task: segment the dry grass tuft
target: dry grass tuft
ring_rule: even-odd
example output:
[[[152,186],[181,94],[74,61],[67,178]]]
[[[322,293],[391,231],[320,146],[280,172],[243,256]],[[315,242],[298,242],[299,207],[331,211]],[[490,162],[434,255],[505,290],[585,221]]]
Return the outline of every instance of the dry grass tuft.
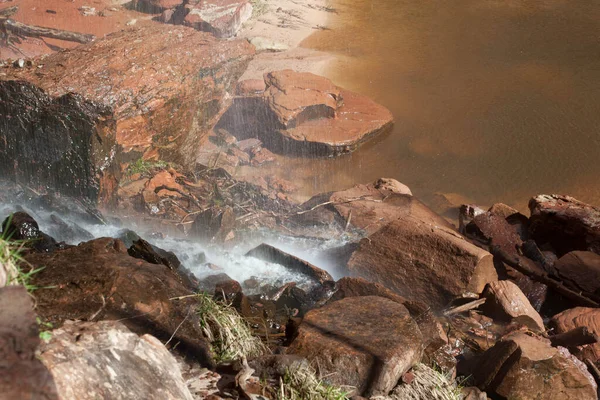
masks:
[[[344,400],[348,398],[347,393],[340,388],[328,385],[324,383],[318,378],[314,369],[307,364],[301,363],[296,367],[288,370],[283,378],[280,379],[279,389],[276,395],[276,400]]]

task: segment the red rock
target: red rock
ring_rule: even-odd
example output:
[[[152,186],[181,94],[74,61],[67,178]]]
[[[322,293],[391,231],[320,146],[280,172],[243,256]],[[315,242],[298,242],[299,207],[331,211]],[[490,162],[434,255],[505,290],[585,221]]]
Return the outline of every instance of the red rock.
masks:
[[[469,293],[481,293],[486,284],[497,280],[497,276],[493,263],[492,255],[471,244],[454,231],[446,227],[434,224],[415,215],[404,215],[389,223],[375,233],[360,241],[358,249],[354,251],[348,262],[348,268],[352,275],[359,276],[382,285],[409,299],[422,302],[436,309],[445,307],[454,299]]]
[[[244,22],[245,22],[252,16],[252,6],[250,2],[245,0],[205,0],[196,4],[191,4],[186,7],[190,10],[184,20],[184,24],[193,28],[214,33],[217,37],[226,38],[234,36],[239,30]]]
[[[314,309],[307,313],[299,328],[298,335],[289,348],[287,353],[301,355],[319,367],[321,373],[332,384],[355,386],[357,394],[368,395],[387,394],[409,368],[419,361],[422,353],[421,333],[404,306],[384,298],[373,296],[347,298],[331,303],[321,308]]]
[[[554,316],[550,322],[550,326],[555,328],[555,334],[565,333],[573,329],[580,327],[587,327],[592,334],[600,335],[600,309],[595,308],[578,307],[566,310]],[[600,343],[596,343],[590,345],[580,346],[577,350],[576,354],[582,359],[588,358],[595,362],[600,361]]]
[[[545,243],[550,244],[556,251],[559,256],[575,250],[587,250],[600,254],[600,208],[581,202],[569,196],[555,195],[540,195],[530,199],[529,206],[531,212],[529,229],[532,236],[540,246]]]
[[[165,10],[166,9],[172,9],[183,4],[185,0],[137,0],[138,3],[144,4],[153,9]]]
[[[163,265],[152,264],[129,256],[123,242],[115,239],[101,238],[52,253],[34,253],[26,255],[25,259],[35,268],[44,267],[32,277],[31,283],[41,288],[36,291],[37,311],[42,318],[56,325],[60,325],[67,319],[91,319],[119,320],[136,333],[149,333],[166,342],[174,332],[172,343],[179,343],[177,348],[195,356],[204,366],[212,366],[213,362],[196,315],[188,312],[189,307],[197,307],[196,299],[189,297],[173,302],[172,297],[186,296],[192,293],[181,281],[177,273]]]
[[[545,330],[543,320],[517,285],[512,282],[504,279],[503,281],[491,282],[486,288],[483,295],[487,300],[482,308],[491,316],[509,322],[517,322],[526,326],[533,330],[541,332]]]
[[[523,243],[520,237],[512,226],[508,223],[504,217],[489,212],[485,212],[475,216],[464,228],[464,232],[465,236],[479,243],[482,247],[487,248],[498,247],[503,251],[512,256],[517,253]]]
[[[558,275],[565,284],[578,292],[585,292],[596,295],[600,292],[600,255],[587,251],[574,251],[568,253],[559,259],[554,265],[554,269]]]
[[[236,89],[236,95],[241,96],[246,96],[262,94],[265,91],[266,87],[265,81],[260,79],[249,79],[238,82]]]
[[[120,164],[122,152],[151,153],[158,151],[160,158],[186,165],[195,164],[199,146],[220,114],[226,92],[230,90],[246,67],[254,52],[253,47],[244,40],[220,41],[209,34],[182,27],[160,24],[153,25],[114,33],[92,43],[46,57],[42,62],[43,68],[9,69],[2,80],[17,79],[26,80],[46,90],[51,97],[59,97],[74,92],[87,102],[104,106],[106,111],[102,121],[115,120],[105,131],[98,129],[103,145],[112,135],[119,147],[110,155]],[[91,160],[83,167],[100,169],[107,161],[92,151]],[[62,142],[48,145],[62,149]]]
[[[268,150],[264,148],[256,148],[252,150],[252,154],[251,165],[255,166],[259,166],[267,163],[274,162],[276,158],[274,154]]]
[[[519,211],[503,203],[496,203],[492,205],[488,211],[493,214],[500,216],[506,219],[514,215],[519,214],[520,214]]]

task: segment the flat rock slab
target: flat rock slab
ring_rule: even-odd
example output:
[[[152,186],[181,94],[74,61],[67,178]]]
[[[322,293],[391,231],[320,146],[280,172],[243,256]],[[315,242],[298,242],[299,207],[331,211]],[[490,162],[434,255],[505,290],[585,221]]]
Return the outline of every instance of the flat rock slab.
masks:
[[[504,279],[503,281],[491,282],[486,288],[483,295],[487,300],[483,308],[489,312],[491,316],[509,322],[517,322],[523,324],[533,330],[541,332],[545,330],[542,318],[539,314],[533,307],[527,298],[515,283]]]
[[[53,374],[60,398],[64,400],[127,399],[139,398],[152,399],[193,400],[192,396],[182,377],[180,369],[175,358],[158,339],[150,335],[138,336],[127,329],[122,323],[114,321],[102,321],[97,323],[68,321],[62,328],[53,331],[51,340],[40,347],[40,359]]]
[[[121,162],[129,161],[137,156],[156,157],[184,164],[194,164],[199,147],[220,114],[226,92],[232,89],[254,54],[254,48],[245,40],[222,41],[209,34],[186,27],[161,24],[153,24],[145,27],[126,29],[86,45],[51,55],[41,60],[35,60],[30,68],[10,68],[0,80],[25,80],[41,88],[52,98],[64,96],[68,93],[75,93],[85,100],[106,107],[108,115],[103,118],[112,118],[115,122],[112,132],[120,149],[116,151],[115,157]],[[126,160],[119,160],[120,151],[125,153],[132,152]],[[63,148],[52,142],[48,144],[57,151]],[[100,166],[106,161],[98,156],[96,167]],[[106,135],[99,131],[102,141]]]
[[[337,87],[328,79],[309,73],[302,73],[290,70],[282,70],[264,74],[265,90],[259,93],[255,91],[240,91],[244,96],[235,99],[234,104],[221,120],[222,126],[241,139],[248,137],[259,137],[267,147],[276,152],[308,156],[336,155],[353,151],[361,144],[391,126],[394,118],[389,110],[366,97]],[[253,87],[258,88],[259,84],[253,83]]]
[[[469,293],[478,294],[482,292],[486,284],[497,280],[497,275],[493,263],[493,258],[491,254],[475,246],[451,229],[419,218],[415,215],[404,215],[389,223],[370,236],[361,240],[358,248],[354,251],[347,264],[350,273],[381,284],[408,299],[425,303],[437,310],[446,306],[454,299]]]
[[[421,359],[422,351],[422,341],[421,332],[405,307],[391,300],[375,296],[345,298],[308,312],[299,328],[298,336],[291,345],[288,352],[306,357],[309,361],[318,366],[322,375],[333,384],[354,386],[359,394],[371,395],[386,394],[393,388],[404,373]]]

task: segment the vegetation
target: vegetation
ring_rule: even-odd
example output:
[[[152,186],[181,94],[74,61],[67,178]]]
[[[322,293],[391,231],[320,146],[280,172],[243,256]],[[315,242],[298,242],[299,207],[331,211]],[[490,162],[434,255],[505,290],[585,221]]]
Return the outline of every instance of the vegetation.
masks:
[[[0,237],[0,287],[7,285],[17,285],[19,280],[19,273],[20,271],[18,265],[20,258],[18,248],[16,248],[6,240]]]
[[[216,301],[208,294],[199,294],[199,307],[198,311],[200,318],[202,328],[210,343],[217,362],[227,362],[237,360],[243,357],[250,358],[262,355],[268,350],[259,338],[255,337],[246,322],[230,304]]]
[[[267,0],[250,0],[251,3],[253,8],[252,15],[253,13],[252,17],[255,18],[260,16],[264,14],[268,11],[269,7],[267,3]]]
[[[136,161],[128,166],[127,171],[127,175],[142,174],[146,174],[156,169],[167,169],[170,165],[169,163],[161,160],[156,161],[146,160],[141,158]]]
[[[462,400],[461,386],[448,375],[422,364],[418,364],[411,369],[414,375],[414,380],[409,384],[400,384],[389,397],[375,397],[374,400]]]
[[[314,369],[307,364],[301,362],[297,367],[287,370],[285,376],[281,378],[278,392],[276,394],[276,399],[281,400],[343,400],[348,398],[348,394],[341,389],[336,387],[327,385],[318,378]]]

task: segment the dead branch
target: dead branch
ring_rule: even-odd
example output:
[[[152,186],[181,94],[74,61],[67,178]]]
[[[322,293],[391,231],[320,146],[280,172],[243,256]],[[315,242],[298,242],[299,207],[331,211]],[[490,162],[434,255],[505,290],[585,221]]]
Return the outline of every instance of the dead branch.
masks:
[[[18,36],[36,37],[35,38],[43,37],[68,41],[80,43],[84,44],[93,41],[96,37],[93,35],[57,29],[24,24],[13,20],[12,19],[0,18],[0,29],[3,29]]]
[[[445,316],[449,316],[477,308],[481,305],[483,305],[486,301],[485,297],[484,299],[480,299],[464,304],[450,309],[445,312],[444,313]]]

